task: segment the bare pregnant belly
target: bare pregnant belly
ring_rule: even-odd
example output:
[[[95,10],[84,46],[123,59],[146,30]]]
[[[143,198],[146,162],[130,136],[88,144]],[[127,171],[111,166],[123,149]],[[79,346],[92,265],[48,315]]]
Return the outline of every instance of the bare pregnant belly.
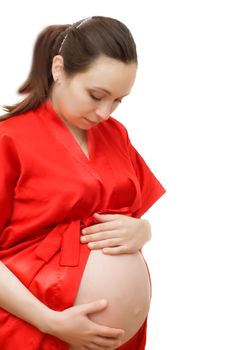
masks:
[[[113,256],[103,254],[101,250],[93,250],[90,253],[82,278],[80,287],[74,304],[80,304],[92,302],[96,300],[104,298],[108,300],[108,305],[106,309],[100,312],[94,314],[90,314],[89,318],[95,322],[109,327],[120,328],[125,330],[124,342],[128,341],[139,329],[147,316],[149,310],[151,294],[149,275],[144,259],[140,252],[133,254],[128,254]]]

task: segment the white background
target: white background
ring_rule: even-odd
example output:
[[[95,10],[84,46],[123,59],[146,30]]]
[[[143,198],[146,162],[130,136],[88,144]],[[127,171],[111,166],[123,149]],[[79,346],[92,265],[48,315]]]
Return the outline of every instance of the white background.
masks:
[[[232,121],[233,117],[234,73],[234,14],[231,1],[186,0],[134,1],[58,1],[36,2],[7,0],[0,7],[0,53],[0,104],[14,103],[18,98],[15,91],[25,79],[30,68],[32,48],[37,35],[46,25],[53,24],[72,23],[91,15],[104,15],[118,18],[126,24],[132,32],[138,47],[139,63],[138,77],[132,93],[113,115],[127,126],[133,143],[167,190],[166,194],[144,215],[151,220],[153,237],[143,250],[150,269],[153,286],[153,298],[149,317],[147,350],[234,350],[234,290],[233,277],[234,255],[233,235],[234,169],[233,162],[234,142]]]

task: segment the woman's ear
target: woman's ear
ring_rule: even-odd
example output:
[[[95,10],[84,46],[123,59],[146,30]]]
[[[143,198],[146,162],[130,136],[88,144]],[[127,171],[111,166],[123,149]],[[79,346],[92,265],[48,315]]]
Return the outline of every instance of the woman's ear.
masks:
[[[51,69],[54,82],[61,82],[62,77],[64,70],[64,64],[63,57],[61,55],[57,55],[53,57],[52,65]]]

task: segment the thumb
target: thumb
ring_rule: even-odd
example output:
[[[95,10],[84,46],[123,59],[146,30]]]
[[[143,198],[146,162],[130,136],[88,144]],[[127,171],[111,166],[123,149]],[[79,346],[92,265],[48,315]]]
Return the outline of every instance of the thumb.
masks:
[[[101,311],[106,308],[108,303],[106,299],[102,299],[89,303],[81,305],[83,306],[83,311],[86,315],[87,314],[93,313]]]

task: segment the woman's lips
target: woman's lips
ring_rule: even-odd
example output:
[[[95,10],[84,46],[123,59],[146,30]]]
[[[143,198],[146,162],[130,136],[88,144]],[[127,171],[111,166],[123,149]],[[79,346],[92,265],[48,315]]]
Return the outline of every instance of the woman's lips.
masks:
[[[97,124],[98,123],[91,120],[89,120],[89,119],[84,117],[85,120],[89,123],[93,125]]]

